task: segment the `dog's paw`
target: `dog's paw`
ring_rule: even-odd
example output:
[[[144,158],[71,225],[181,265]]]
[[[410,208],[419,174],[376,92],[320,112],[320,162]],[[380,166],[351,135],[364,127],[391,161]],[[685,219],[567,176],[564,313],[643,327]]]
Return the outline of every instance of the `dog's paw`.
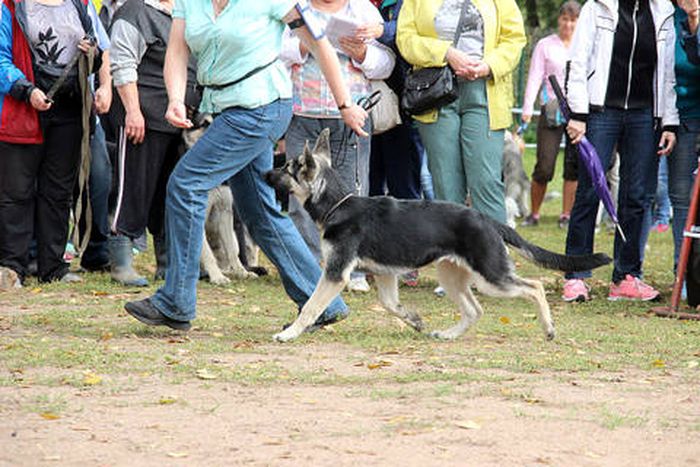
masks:
[[[282,343],[291,341],[295,339],[300,335],[293,330],[294,326],[290,326],[283,331],[274,335],[272,340]]]
[[[429,335],[433,338],[441,340],[454,340],[459,336],[447,331],[432,331]]]
[[[546,332],[546,339],[549,341],[553,340],[556,336],[556,332],[554,328],[552,328]]]
[[[230,284],[231,281],[226,276],[222,275],[220,276],[210,277],[210,282],[215,285],[219,286],[223,286],[229,284]]]

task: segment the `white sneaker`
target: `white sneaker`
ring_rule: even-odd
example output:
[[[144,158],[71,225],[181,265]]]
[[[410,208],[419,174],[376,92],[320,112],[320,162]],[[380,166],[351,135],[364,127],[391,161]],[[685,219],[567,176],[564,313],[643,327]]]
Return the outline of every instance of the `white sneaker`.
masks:
[[[365,293],[370,291],[370,286],[366,280],[365,276],[360,276],[351,278],[347,286],[347,290],[355,292],[361,292]]]
[[[446,291],[445,290],[442,286],[438,286],[433,291],[435,295],[439,297],[443,297],[446,295]]]

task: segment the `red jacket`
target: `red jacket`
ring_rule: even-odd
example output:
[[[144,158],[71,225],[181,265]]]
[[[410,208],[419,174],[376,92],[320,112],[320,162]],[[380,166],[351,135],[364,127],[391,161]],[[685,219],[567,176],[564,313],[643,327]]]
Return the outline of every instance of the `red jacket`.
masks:
[[[28,102],[18,100],[9,94],[10,89],[17,79],[23,77],[30,82],[34,82],[31,54],[28,43],[15,15],[15,0],[2,0],[0,15],[0,141],[19,144],[39,144],[44,141],[39,123],[38,113]]]

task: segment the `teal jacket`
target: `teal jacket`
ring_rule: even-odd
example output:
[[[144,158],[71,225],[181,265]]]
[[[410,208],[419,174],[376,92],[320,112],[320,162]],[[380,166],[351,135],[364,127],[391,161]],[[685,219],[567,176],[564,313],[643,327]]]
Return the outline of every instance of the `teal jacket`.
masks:
[[[687,14],[681,9],[676,6],[675,17],[675,26],[678,33],[676,36],[675,57],[676,88],[677,98],[677,106],[681,120],[692,119],[700,119],[700,66],[690,62],[686,53],[698,53],[697,46],[697,36],[693,36],[688,32],[686,24]],[[688,47],[690,42],[694,42],[695,47]],[[697,64],[697,59],[694,58]]]

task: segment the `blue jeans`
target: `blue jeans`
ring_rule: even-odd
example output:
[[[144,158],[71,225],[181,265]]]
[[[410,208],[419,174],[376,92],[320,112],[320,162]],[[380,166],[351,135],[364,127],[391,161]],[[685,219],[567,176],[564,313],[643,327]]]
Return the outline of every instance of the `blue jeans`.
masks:
[[[668,177],[668,162],[667,157],[661,157],[659,160],[658,179],[657,184],[652,221],[653,224],[668,224],[671,216],[671,208],[669,196]]]
[[[604,170],[609,169],[613,151],[616,146],[620,157],[620,177],[617,212],[620,223],[628,241],[624,243],[617,233],[614,244],[614,267],[612,277],[613,282],[619,282],[628,274],[640,278],[642,274],[640,247],[644,220],[645,206],[649,197],[647,192],[649,186],[655,186],[658,162],[655,150],[657,144],[651,109],[631,110],[606,109],[601,112],[592,112],[589,116],[586,135],[596,149]],[[595,222],[599,201],[587,170],[579,170],[578,187],[569,225],[565,252],[570,255],[593,253]],[[567,273],[566,278],[586,278],[592,276],[590,271]]]
[[[107,264],[109,260],[107,248],[107,240],[109,233],[109,224],[108,220],[109,210],[109,198],[112,181],[112,167],[107,150],[105,134],[98,117],[94,134],[90,142],[90,148],[92,156],[90,169],[89,186],[90,201],[92,209],[93,222],[90,240],[81,260],[81,265],[96,266]]]
[[[209,190],[228,181],[236,201],[238,211],[256,243],[278,269],[286,292],[300,308],[311,295],[321,275],[320,267],[289,218],[280,213],[276,203],[274,190],[264,182],[263,175],[273,167],[273,144],[284,134],[291,117],[291,100],[280,100],[254,109],[231,108],[216,117],[204,135],[178,162],[168,182],[166,201],[166,235],[168,243],[168,264],[165,283],[152,298],[153,304],[165,315],[175,320],[190,321],[195,317],[196,288],[200,270],[199,264]],[[336,297],[324,314],[325,320],[346,311],[347,307],[340,297]]]
[[[674,268],[677,264],[683,238],[683,232],[689,208],[691,192],[694,180],[694,172],[698,165],[698,143],[700,143],[700,119],[682,119],[677,136],[677,144],[668,160],[668,168],[669,196],[673,210],[673,218],[672,225],[674,241]]]

